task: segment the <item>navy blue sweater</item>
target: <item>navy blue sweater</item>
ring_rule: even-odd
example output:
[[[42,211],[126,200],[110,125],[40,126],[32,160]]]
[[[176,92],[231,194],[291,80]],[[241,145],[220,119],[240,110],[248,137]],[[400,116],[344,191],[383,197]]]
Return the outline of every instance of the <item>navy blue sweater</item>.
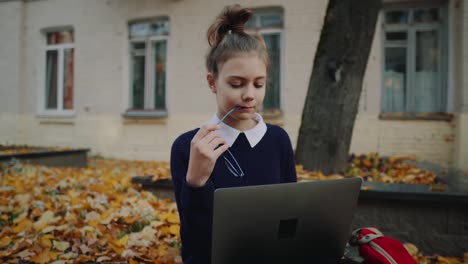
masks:
[[[207,264],[211,263],[211,247],[213,196],[214,190],[218,188],[281,183],[297,181],[293,151],[289,137],[283,129],[275,125],[267,124],[267,131],[259,143],[252,148],[249,143],[244,133],[241,133],[230,148],[231,152],[237,160],[246,176],[236,178],[227,168],[223,158],[218,158],[213,171],[208,181],[203,187],[195,188],[188,185],[185,180],[188,168],[191,140],[199,129],[192,130],[181,135],[173,142],[171,153],[171,170],[176,200],[181,222],[182,256],[184,263],[196,263]],[[230,155],[226,152],[222,155]]]

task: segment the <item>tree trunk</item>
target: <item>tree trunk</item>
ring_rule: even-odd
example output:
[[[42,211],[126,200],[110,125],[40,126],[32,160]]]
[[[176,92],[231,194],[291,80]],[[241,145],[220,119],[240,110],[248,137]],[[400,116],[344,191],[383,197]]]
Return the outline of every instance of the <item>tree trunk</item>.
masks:
[[[303,111],[296,151],[296,162],[303,165],[306,170],[319,170],[326,174],[337,173],[341,172],[346,166],[352,134],[362,88],[362,83],[367,64],[376,26],[378,15],[382,5],[382,0],[330,0],[328,6],[315,58],[307,95]]]

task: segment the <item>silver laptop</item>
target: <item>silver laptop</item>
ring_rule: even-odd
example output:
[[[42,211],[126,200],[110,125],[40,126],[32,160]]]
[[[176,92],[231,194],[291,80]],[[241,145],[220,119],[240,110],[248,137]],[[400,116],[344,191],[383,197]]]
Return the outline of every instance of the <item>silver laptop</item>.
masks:
[[[212,244],[212,264],[247,263],[336,263],[342,256],[349,237],[352,220],[357,204],[360,188],[362,182],[360,178],[343,179],[255,186],[216,189],[214,195],[214,202]]]

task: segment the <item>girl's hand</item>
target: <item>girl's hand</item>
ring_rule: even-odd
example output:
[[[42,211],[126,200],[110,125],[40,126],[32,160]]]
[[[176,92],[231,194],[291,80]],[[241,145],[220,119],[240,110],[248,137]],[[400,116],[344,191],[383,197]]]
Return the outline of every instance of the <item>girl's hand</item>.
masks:
[[[220,129],[219,125],[214,124],[212,125],[206,125],[200,128],[200,129],[191,141],[190,156],[186,181],[191,187],[201,187],[207,182],[214,168],[215,163],[219,156],[223,154],[228,148],[227,142],[214,131]]]

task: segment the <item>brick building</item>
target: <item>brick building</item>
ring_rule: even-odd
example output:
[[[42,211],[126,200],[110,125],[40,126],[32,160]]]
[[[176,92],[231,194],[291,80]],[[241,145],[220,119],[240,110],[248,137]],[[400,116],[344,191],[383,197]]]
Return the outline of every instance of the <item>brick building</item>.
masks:
[[[212,116],[215,110],[215,101],[205,82],[204,57],[208,47],[205,37],[206,30],[216,14],[231,1],[145,0],[0,0],[0,143],[57,146],[90,147],[93,153],[120,158],[169,160],[171,142],[180,134],[197,126]],[[387,0],[380,15],[365,77],[351,148],[352,152],[378,152],[383,155],[414,154],[420,159],[468,169],[468,0],[437,0],[417,1]],[[270,77],[263,114],[268,122],[281,124],[288,132],[295,146],[312,65],[328,1],[324,0],[247,0],[239,3],[253,8],[256,15],[247,26],[258,30],[264,36],[274,63]]]

